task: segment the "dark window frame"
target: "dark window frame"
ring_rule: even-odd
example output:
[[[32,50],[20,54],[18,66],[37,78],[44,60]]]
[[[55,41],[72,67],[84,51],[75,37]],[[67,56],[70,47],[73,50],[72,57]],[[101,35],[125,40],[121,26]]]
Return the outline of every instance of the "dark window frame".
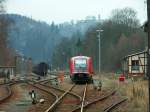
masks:
[[[139,71],[140,69],[139,64],[139,60],[132,60],[131,62],[132,68],[131,66],[132,71],[136,71],[134,70]]]

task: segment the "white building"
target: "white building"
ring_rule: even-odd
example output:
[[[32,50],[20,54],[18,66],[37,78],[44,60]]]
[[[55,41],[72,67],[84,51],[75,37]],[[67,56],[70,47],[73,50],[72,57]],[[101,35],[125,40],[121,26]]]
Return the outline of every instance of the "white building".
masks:
[[[124,74],[130,77],[131,76],[146,76],[147,68],[147,51],[142,51],[144,52],[141,52],[129,55],[123,58],[123,63],[122,63]]]

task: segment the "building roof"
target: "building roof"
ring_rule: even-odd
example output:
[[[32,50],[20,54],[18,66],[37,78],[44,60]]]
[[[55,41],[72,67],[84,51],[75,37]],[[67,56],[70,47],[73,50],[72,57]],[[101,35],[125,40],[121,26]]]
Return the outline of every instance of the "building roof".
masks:
[[[91,57],[83,56],[75,56],[70,59],[73,59],[84,58],[89,58]]]
[[[126,59],[126,58],[138,55],[146,53],[148,53],[147,50],[144,50],[144,51],[136,53],[129,55],[126,56],[122,59]]]

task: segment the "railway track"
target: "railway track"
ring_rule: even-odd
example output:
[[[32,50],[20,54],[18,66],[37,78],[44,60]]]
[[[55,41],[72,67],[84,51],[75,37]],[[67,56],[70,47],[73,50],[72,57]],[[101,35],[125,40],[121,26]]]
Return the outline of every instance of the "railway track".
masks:
[[[69,91],[71,91],[78,85],[74,85],[63,94],[59,97],[58,101],[54,102],[54,106],[53,104],[47,111],[44,112],[70,112],[74,109],[80,106],[81,104],[81,107],[85,106],[84,105],[85,103],[86,93],[88,85],[86,84],[83,89],[83,95],[81,96],[83,96],[79,102],[72,99],[69,95]],[[69,101],[70,102],[66,103],[67,99]],[[82,108],[81,109],[81,112],[83,112],[83,108]],[[76,94],[75,92],[74,94]]]
[[[20,82],[22,81],[18,81],[13,83],[11,82],[12,83],[3,84],[3,86],[6,86],[7,92],[8,90],[7,95],[6,94],[4,98],[3,96],[0,100],[0,103],[2,103],[1,107],[4,111],[5,109],[5,104],[6,105],[8,105],[12,103],[13,101],[14,103],[14,97],[16,93],[16,90],[14,88],[15,86],[12,85],[19,84],[22,84],[20,85],[24,84],[27,86],[25,87],[29,87],[29,86],[26,85],[30,85],[30,87],[31,88],[35,89],[37,91],[37,90],[42,92],[39,93],[39,92],[37,93],[41,94],[43,98],[45,96],[47,95],[48,96],[44,98],[46,102],[45,103],[40,105],[40,104],[37,105],[41,107],[38,107],[38,109],[37,111],[37,107],[35,107],[32,105],[26,108],[29,108],[30,111],[28,112],[32,111],[30,112],[44,112],[52,103],[58,99],[58,96],[57,95],[46,88],[40,86],[36,86],[33,84],[26,81]],[[10,108],[7,108],[6,110],[9,112]],[[17,110],[21,111],[19,110],[21,110],[20,106]],[[50,97],[50,99],[48,102],[48,98]],[[12,110],[14,111],[14,107]],[[12,89],[12,86],[14,87]],[[20,94],[22,94],[21,92]],[[6,101],[7,99],[7,103]]]
[[[29,83],[36,87],[39,88],[45,88],[45,91],[51,91],[51,92],[56,94],[54,95],[58,97],[56,99],[51,106],[44,112],[49,112],[53,111],[52,112],[57,108],[54,107],[56,107],[60,104],[61,104],[65,96],[65,98],[64,102],[66,103],[67,99],[69,101],[71,98],[72,100],[73,101],[67,103],[72,103],[72,102],[77,104],[80,103],[81,99],[81,96],[78,95],[72,92],[69,92],[77,85],[73,85],[70,89],[66,90],[65,90],[58,88],[48,85],[44,84],[49,80],[44,80],[46,81],[39,81],[39,83],[34,83],[33,81],[33,85],[32,83]]]
[[[77,95],[76,91],[73,89],[78,86],[76,85],[72,85],[72,87],[67,90],[62,89],[49,85],[45,84],[50,80],[53,80],[51,79],[45,79],[47,80],[42,80],[35,83],[35,81],[27,80],[28,81],[23,81],[23,83],[26,83],[37,89],[42,91],[50,95],[51,95],[51,99],[49,102],[47,101],[46,107],[42,108],[36,112],[40,112],[77,112],[83,112],[85,111],[90,112],[92,111],[87,111],[92,107],[90,106],[95,106],[92,104],[95,104],[99,102],[106,102],[108,99],[109,104],[103,106],[103,112],[110,112],[117,108],[118,107],[124,102],[128,99],[124,99],[118,100],[120,99],[114,100],[116,99],[110,100],[109,98],[114,95],[117,91],[118,90],[114,90],[110,91],[106,94],[99,97],[98,96],[95,98],[89,97],[88,84],[77,87],[80,88],[82,91],[82,95]],[[15,82],[11,82],[4,85],[6,88],[8,94],[4,97],[1,100],[0,98],[0,103],[3,103],[3,101],[8,100],[12,93],[10,86],[15,84],[17,83],[21,83],[21,81],[17,81]],[[46,104],[43,104],[42,106],[44,105]],[[37,106],[41,106],[41,105],[39,105]]]
[[[56,100],[58,97],[58,95],[44,87],[45,86],[41,86],[41,84],[35,83],[37,84],[30,83],[32,82],[28,82],[26,83],[40,90],[50,94],[55,97]]]
[[[9,98],[12,94],[11,86],[15,84],[21,82],[19,81],[15,81],[13,82],[13,81],[5,83],[4,84],[0,84],[1,88],[3,85],[3,88],[8,92],[4,93],[6,94],[1,97],[0,98],[0,103],[2,103],[8,99],[9,99]]]
[[[62,101],[64,98],[69,92],[70,91],[76,86],[74,85],[65,92],[52,104],[45,112],[53,112],[55,110],[56,112],[56,107],[58,107],[58,104],[62,103]],[[61,112],[62,112],[62,111],[61,110]]]
[[[55,77],[53,78],[47,79],[36,81],[38,80],[27,80],[32,82],[36,83],[34,84],[39,83],[48,82],[49,81],[58,79]]]
[[[86,83],[85,88],[83,94],[82,103],[81,104],[81,108],[80,112],[83,112],[85,101],[86,94],[87,90],[87,85]]]
[[[125,98],[117,102],[112,104],[112,105],[109,106],[104,109],[104,112],[110,112],[118,106],[122,104],[123,102],[127,101],[127,98]]]
[[[66,90],[59,88],[49,85],[45,84],[48,82],[46,81],[47,82],[43,82],[39,84],[42,85],[46,87],[54,89],[61,92],[65,92]],[[73,92],[70,91],[67,93],[77,98],[77,100],[78,98],[80,102],[82,100],[82,97],[79,95]]]
[[[53,102],[51,103],[49,103],[50,108],[47,109],[47,112],[53,110],[55,107],[56,106],[60,103],[64,96],[65,97],[68,93],[70,97],[72,97],[76,98],[76,100],[80,101],[81,97],[80,96],[73,93],[68,92],[72,90],[71,89],[65,92],[65,90],[53,87],[47,86],[43,84],[42,83],[48,80],[44,80],[45,81],[40,81],[36,83],[32,81],[24,81],[22,82],[24,83],[28,83],[26,84],[33,86],[31,87],[37,88],[37,89],[52,95],[53,97]],[[16,82],[12,82],[5,84],[8,91],[8,95],[0,100],[0,102],[2,102],[10,97],[13,92],[11,90],[10,86],[18,83],[21,83],[22,81],[18,81]],[[42,110],[43,112],[46,110]],[[73,88],[75,85],[72,87]],[[49,80],[51,79],[47,79]]]
[[[69,112],[75,112],[80,110],[80,112],[82,112],[88,108],[91,106],[89,105],[92,105],[96,103],[96,102],[103,101],[114,95],[115,95],[116,91],[117,90],[114,90],[108,93],[108,94],[98,98],[91,101],[86,100],[87,85],[86,83],[86,87],[85,85],[83,96],[81,101],[81,105],[79,106],[78,104],[78,107]],[[124,99],[120,101],[115,103],[116,104],[113,104],[104,109],[104,112],[109,112],[117,106],[120,106],[118,105],[125,101],[128,99]],[[49,85],[48,87],[50,87]]]
[[[80,112],[84,112],[82,111],[81,110],[85,110],[89,108],[90,108],[90,106],[97,103],[98,102],[103,101],[107,99],[116,93],[116,90],[113,90],[113,91],[105,95],[98,98],[94,99],[91,101],[89,103],[88,99],[85,104],[76,108],[77,109],[75,109],[70,112],[78,112],[80,110]],[[81,109],[81,108],[82,108],[83,109]]]
[[[63,112],[63,110],[59,109],[61,108],[60,104],[61,105],[65,104],[65,110],[67,108],[66,105],[74,104],[70,106],[72,107],[75,103],[76,105],[80,103],[81,99],[82,99],[81,96],[76,94],[76,93],[70,91],[77,85],[74,85],[70,88],[67,90],[62,89],[54,87],[55,86],[46,85],[48,84],[46,83],[50,81],[45,81],[45,82],[40,83],[40,85],[44,86],[50,89],[52,89],[56,92],[55,93],[59,92],[57,91],[61,92],[61,96],[60,94],[58,95],[59,97],[57,101],[55,102],[54,103],[47,111],[47,112],[50,111],[55,111],[53,110],[58,111],[62,110],[60,111]],[[57,108],[58,106],[59,110],[55,108],[56,106]],[[64,109],[64,106],[63,107]]]
[[[4,85],[4,87],[2,88],[4,88],[6,92],[0,99],[0,104],[7,100],[11,95],[12,93],[11,89],[8,85]],[[4,91],[3,90],[3,92],[4,92]]]
[[[39,83],[34,84],[30,82],[27,83],[29,84],[36,88],[49,94],[52,95],[51,99],[49,101],[48,103],[47,101],[48,105],[47,103],[48,106],[42,110],[41,111],[39,110],[37,111],[42,112],[40,111],[44,112],[46,111],[49,106],[53,105],[53,103],[57,101],[59,97],[58,94],[46,87],[47,86],[42,85]],[[43,106],[44,105],[40,105],[38,106]],[[43,107],[39,107],[41,108]],[[36,108],[37,108],[37,107],[36,106]]]
[[[94,100],[90,102],[86,101],[89,103],[86,103],[83,107],[79,107],[75,109],[72,111],[70,112],[78,112],[78,111],[82,109],[80,108],[85,108],[83,109],[87,111],[88,112],[92,112],[90,110],[94,111],[93,110],[93,109],[90,108],[96,108],[98,107],[93,107],[97,105],[94,104],[101,102],[105,102],[101,108],[103,108],[101,112],[108,112],[115,111],[116,108],[121,106],[122,103],[128,100],[126,99],[128,98],[119,98],[115,99],[111,98],[114,97],[116,92],[118,91],[115,90],[106,95]],[[110,100],[112,100],[111,102],[110,104]],[[102,104],[98,105],[99,108],[100,105]],[[81,110],[80,112],[82,112]]]
[[[54,93],[55,92],[57,96],[59,96],[65,92],[66,92],[66,90],[59,88],[49,85],[45,84],[51,80],[54,80],[52,79],[45,79],[47,80],[39,81],[35,83],[35,81],[29,80],[28,81],[33,82],[32,86],[33,85],[37,87],[42,86],[50,90]],[[79,100],[81,101],[81,96],[69,91],[68,94],[72,95],[73,96]],[[54,79],[55,79],[55,78],[54,77]]]

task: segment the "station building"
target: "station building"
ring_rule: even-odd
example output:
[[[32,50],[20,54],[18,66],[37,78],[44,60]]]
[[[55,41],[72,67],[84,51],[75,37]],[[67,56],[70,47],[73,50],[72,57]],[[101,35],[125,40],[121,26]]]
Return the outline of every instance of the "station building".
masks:
[[[148,53],[146,49],[145,51],[129,55],[125,56],[123,59],[122,66],[124,74],[128,77],[130,77],[137,76],[139,77],[143,76],[141,77],[146,77],[147,69],[148,62],[147,61],[147,57]]]

